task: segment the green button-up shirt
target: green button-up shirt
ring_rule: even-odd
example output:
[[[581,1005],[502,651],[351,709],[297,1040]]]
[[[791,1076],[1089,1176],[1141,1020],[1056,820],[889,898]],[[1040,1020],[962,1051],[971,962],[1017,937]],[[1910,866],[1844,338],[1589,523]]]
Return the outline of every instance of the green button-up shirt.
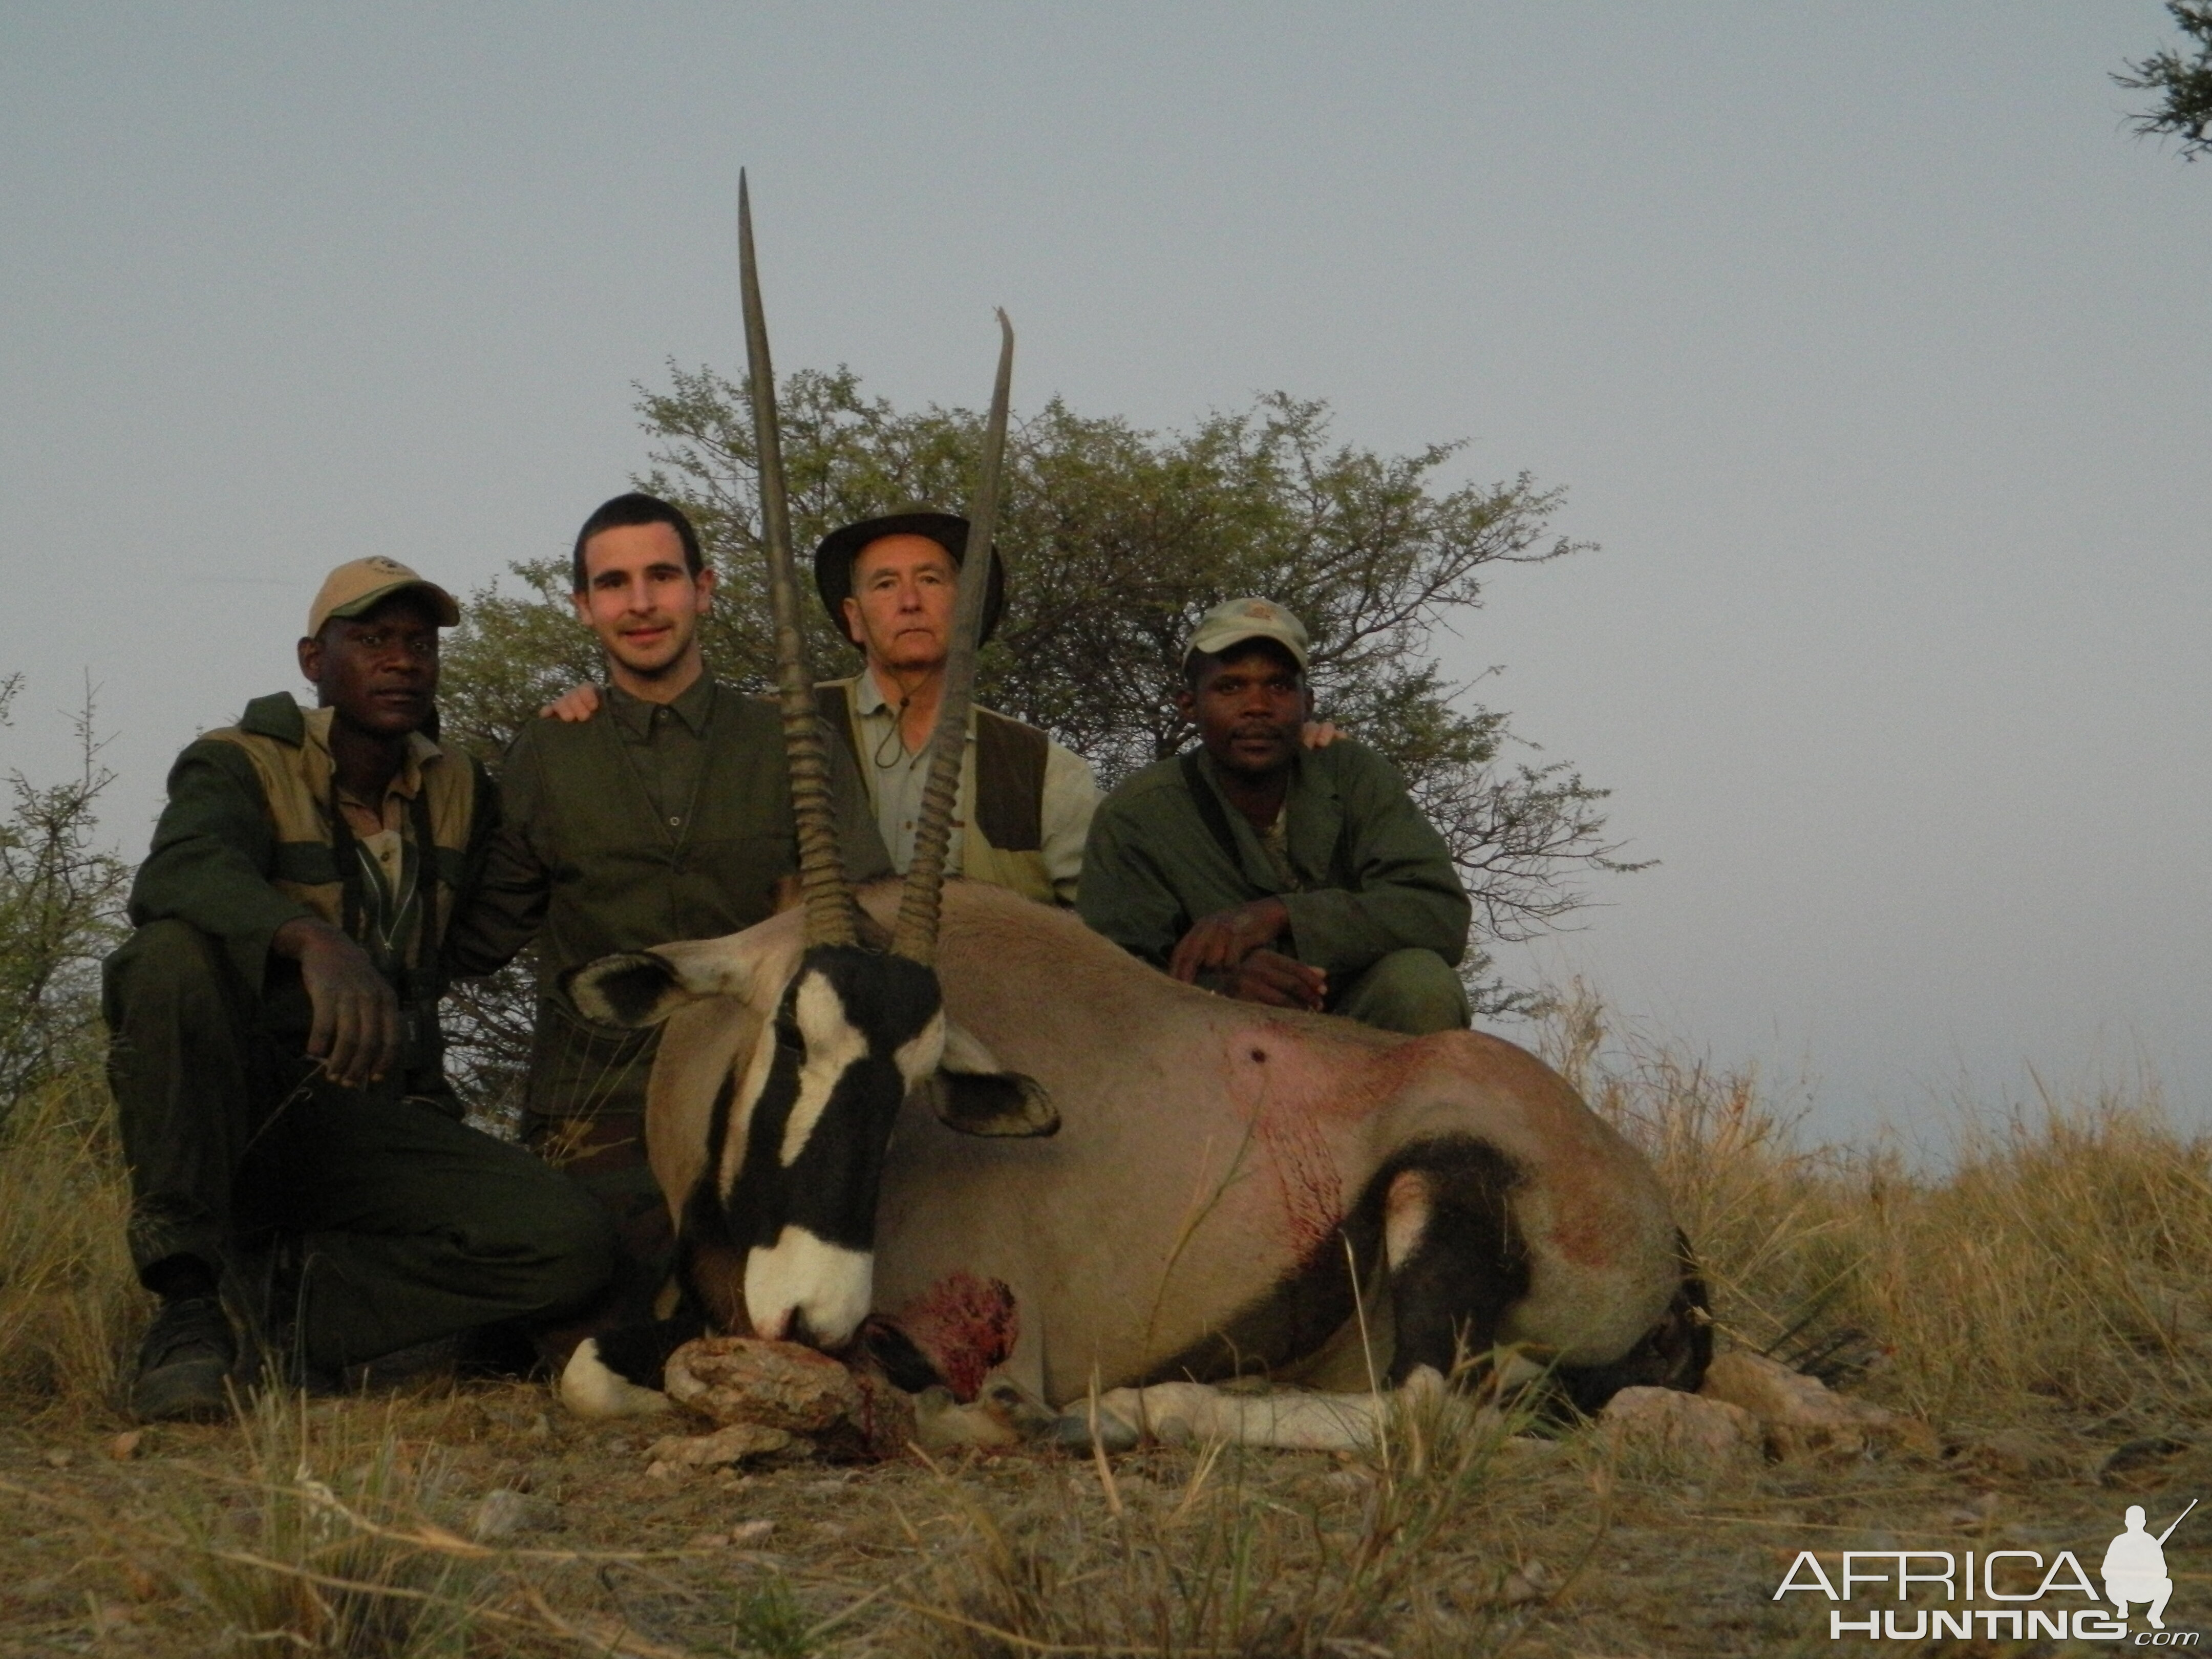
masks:
[[[1180,759],[1157,763],[1125,781],[1098,807],[1086,842],[1078,909],[1085,922],[1139,957],[1164,968],[1179,939],[1200,918],[1264,896],[1279,896],[1291,916],[1291,934],[1279,947],[1340,983],[1396,949],[1425,948],[1455,965],[1464,954],[1472,908],[1442,836],[1416,808],[1395,769],[1370,748],[1341,738],[1324,749],[1300,751],[1295,758],[1282,821],[1291,881],[1277,870],[1249,822],[1220,793],[1210,758],[1200,757],[1199,771],[1235,842],[1234,857],[1216,837],[1191,794]]]
[[[737,932],[770,915],[777,882],[797,866],[796,837],[780,719],[773,705],[703,678],[670,705],[652,705],[608,687],[592,719],[577,724],[542,718],[523,728],[501,766],[504,822],[491,847],[478,903],[453,951],[460,972],[489,972],[538,935],[542,990],[553,996],[561,975],[606,954]],[[890,871],[864,793],[841,742],[831,742],[832,786],[848,877],[863,881]]]

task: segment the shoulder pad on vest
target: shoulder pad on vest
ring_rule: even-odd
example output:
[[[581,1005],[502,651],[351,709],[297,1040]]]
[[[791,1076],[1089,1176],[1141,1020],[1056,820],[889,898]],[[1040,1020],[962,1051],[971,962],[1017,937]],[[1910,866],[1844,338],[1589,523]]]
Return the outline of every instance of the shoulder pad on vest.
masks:
[[[269,738],[296,747],[305,742],[306,732],[304,714],[295,699],[289,693],[276,693],[251,700],[237,724],[237,729],[245,733]]]

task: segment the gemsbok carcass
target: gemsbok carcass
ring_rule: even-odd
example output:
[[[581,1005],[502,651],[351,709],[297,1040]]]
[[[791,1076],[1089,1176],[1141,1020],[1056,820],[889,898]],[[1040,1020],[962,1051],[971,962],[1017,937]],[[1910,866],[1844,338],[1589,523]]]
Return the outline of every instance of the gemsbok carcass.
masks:
[[[900,1387],[973,1400],[995,1374],[1054,1407],[1103,1389],[1109,1417],[1142,1418],[1154,1402],[1110,1391],[1260,1372],[1364,1397],[1297,1396],[1317,1410],[1237,1400],[1207,1429],[1289,1445],[1357,1440],[1382,1407],[1376,1386],[1433,1382],[1510,1344],[1586,1410],[1632,1382],[1696,1388],[1711,1351],[1701,1290],[1650,1164],[1533,1055],[1473,1031],[1407,1038],[1335,1019],[1243,1005],[1174,981],[1062,914],[994,887],[942,880],[995,507],[1011,371],[1012,330],[1003,343],[922,821],[908,878],[854,896],[842,878],[799,618],[768,351],[744,194],[740,234],[751,390],[805,905],[738,934],[603,960],[576,975],[570,993],[586,1014],[628,1025],[666,1022],[650,1086],[647,1143],[679,1237],[679,1283],[692,1320],[587,1340],[563,1371],[563,1397],[587,1415],[647,1408],[670,1346],[699,1323],[864,1357]],[[1173,1390],[1176,1415],[1200,1417],[1187,1386]]]

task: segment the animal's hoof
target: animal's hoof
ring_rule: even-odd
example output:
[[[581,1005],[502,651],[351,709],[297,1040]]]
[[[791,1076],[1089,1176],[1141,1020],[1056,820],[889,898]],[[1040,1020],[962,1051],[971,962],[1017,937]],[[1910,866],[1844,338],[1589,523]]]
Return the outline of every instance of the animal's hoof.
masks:
[[[564,1405],[579,1418],[593,1420],[647,1415],[672,1409],[666,1395],[629,1381],[611,1368],[601,1357],[598,1339],[587,1338],[574,1350],[562,1373],[558,1391]]]
[[[1095,1437],[1091,1414],[1086,1410],[1064,1414],[1053,1425],[1046,1437],[1048,1443],[1073,1451],[1091,1451],[1094,1442],[1107,1453],[1118,1454],[1135,1449],[1140,1439],[1139,1430],[1115,1416],[1102,1410],[1097,1415]]]

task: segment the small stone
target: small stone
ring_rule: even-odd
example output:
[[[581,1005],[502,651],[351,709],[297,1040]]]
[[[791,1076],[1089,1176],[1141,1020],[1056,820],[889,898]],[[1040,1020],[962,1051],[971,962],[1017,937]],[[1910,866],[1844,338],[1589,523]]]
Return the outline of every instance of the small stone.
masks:
[[[74,1454],[70,1449],[56,1447],[45,1452],[44,1460],[48,1466],[57,1469],[67,1468],[74,1462]]]
[[[135,1429],[117,1435],[107,1443],[107,1455],[112,1460],[118,1462],[129,1461],[137,1455],[144,1437],[144,1430]]]
[[[2109,1487],[2147,1488],[2160,1484],[2165,1477],[2165,1465],[2191,1449],[2192,1441],[2175,1437],[2151,1436],[2128,1441],[2112,1451],[2100,1468],[2100,1483]]]
[[[2045,1479],[2071,1474],[2074,1459],[2068,1447],[2028,1430],[2008,1429],[1971,1438],[1959,1447],[1953,1459],[1960,1468],[1984,1475],[2014,1480]]]
[[[1846,1460],[1875,1450],[1899,1450],[1933,1457],[1941,1450],[1937,1437],[1929,1425],[1856,1398],[1834,1394],[1823,1383],[1765,1357],[1744,1350],[1733,1350],[1715,1358],[1709,1368],[1699,1397],[1729,1403],[1749,1413],[1765,1425],[1767,1455],[1783,1461],[1808,1456]]]
[[[685,1343],[669,1357],[665,1368],[665,1389],[670,1398],[716,1423],[755,1425],[796,1434],[817,1434],[840,1426],[860,1415],[863,1402],[852,1371],[834,1358],[799,1344],[739,1337],[708,1337]]]
[[[781,1429],[752,1423],[732,1423],[701,1437],[669,1436],[654,1443],[648,1454],[657,1470],[718,1468],[784,1452],[799,1443],[793,1436]]]
[[[1600,1413],[1598,1421],[1618,1448],[1661,1452],[1707,1463],[1723,1463],[1756,1455],[1761,1438],[1759,1424],[1749,1413],[1731,1403],[1658,1387],[1633,1387],[1619,1390]]]
[[[742,1547],[761,1545],[774,1533],[775,1523],[771,1520],[758,1519],[740,1523],[732,1529],[729,1535],[729,1542],[732,1547]]]
[[[1508,1573],[1496,1599],[1499,1606],[1512,1607],[1542,1599],[1552,1594],[1557,1586],[1554,1577],[1540,1560],[1533,1559]]]
[[[471,1536],[479,1542],[491,1542],[507,1537],[554,1529],[562,1523],[561,1506],[549,1499],[504,1486],[488,1492],[472,1511],[469,1528]]]

